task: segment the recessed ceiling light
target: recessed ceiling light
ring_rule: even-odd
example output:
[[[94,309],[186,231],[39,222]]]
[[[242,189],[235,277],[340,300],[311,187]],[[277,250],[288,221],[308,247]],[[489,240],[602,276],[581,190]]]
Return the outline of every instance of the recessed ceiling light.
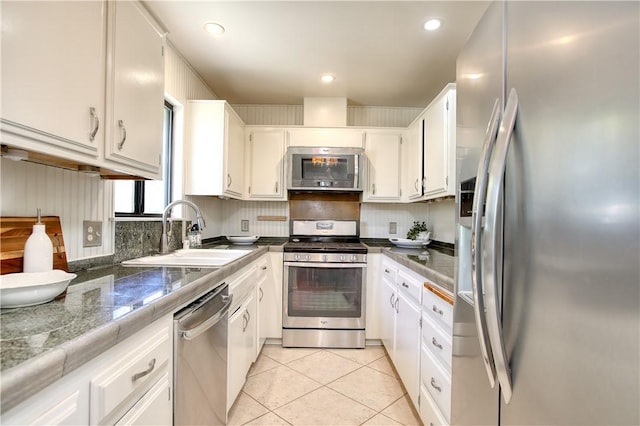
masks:
[[[428,31],[433,31],[438,29],[441,25],[441,20],[437,19],[433,18],[435,19],[430,19],[425,22],[423,26],[424,29]]]
[[[321,77],[321,81],[325,83],[330,83],[334,81],[335,80],[335,76],[327,73],[328,74],[323,74]]]
[[[213,35],[221,35],[225,32],[225,28],[220,24],[211,22],[203,24],[203,27],[205,31]]]

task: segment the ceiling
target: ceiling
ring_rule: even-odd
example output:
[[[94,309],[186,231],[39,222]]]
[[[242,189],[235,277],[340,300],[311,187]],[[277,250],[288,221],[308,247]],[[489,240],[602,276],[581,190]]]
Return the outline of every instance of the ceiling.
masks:
[[[167,1],[151,0],[144,3],[169,32],[167,37],[218,96],[234,104],[263,104],[302,105],[304,97],[346,97],[350,106],[370,106],[425,107],[447,83],[454,82],[456,57],[488,5],[487,1],[327,1]],[[222,36],[212,36],[202,29],[206,22],[218,22],[227,29]],[[438,31],[428,32],[421,27],[431,17],[441,18],[442,26]],[[332,73],[336,78],[332,84],[322,83],[319,79],[323,73]]]

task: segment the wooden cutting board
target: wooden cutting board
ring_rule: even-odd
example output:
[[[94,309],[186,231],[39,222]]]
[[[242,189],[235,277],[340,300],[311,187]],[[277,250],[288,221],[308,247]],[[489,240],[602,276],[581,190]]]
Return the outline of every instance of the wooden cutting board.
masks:
[[[37,221],[37,217],[0,217],[0,274],[23,272],[23,264],[24,248],[26,241],[32,232],[32,227]],[[68,267],[66,253],[60,220],[59,216],[44,216],[40,218],[45,227],[46,232],[53,244],[53,269],[60,269],[68,272]]]

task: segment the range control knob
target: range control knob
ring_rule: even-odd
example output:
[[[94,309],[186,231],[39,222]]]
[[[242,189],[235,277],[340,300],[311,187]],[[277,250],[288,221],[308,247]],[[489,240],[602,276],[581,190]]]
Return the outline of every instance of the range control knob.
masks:
[[[294,259],[297,260],[295,261],[300,260],[300,256],[299,254],[295,254],[294,257]]]
[[[339,259],[342,263],[343,262],[346,260],[346,256],[344,255],[340,255]]]
[[[357,256],[356,255],[352,255],[351,257],[351,261],[354,262],[358,261],[357,260]]]
[[[327,262],[327,256],[326,254],[322,256],[323,262]]]
[[[310,259],[310,255],[305,255],[305,260],[309,261]]]

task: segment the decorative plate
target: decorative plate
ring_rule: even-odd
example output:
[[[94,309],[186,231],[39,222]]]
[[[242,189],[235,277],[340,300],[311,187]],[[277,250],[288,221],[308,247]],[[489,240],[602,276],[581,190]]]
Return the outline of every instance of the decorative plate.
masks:
[[[399,247],[408,248],[417,248],[428,245],[432,241],[428,240],[416,240],[397,238],[389,238],[390,242]]]
[[[10,308],[30,306],[45,303],[52,300],[66,290],[71,280],[77,275],[60,270],[53,270],[48,272],[26,273],[17,273],[2,275],[0,277],[0,308]]]
[[[250,245],[256,242],[260,237],[258,236],[226,236],[226,239],[230,241],[232,243],[238,245]]]

